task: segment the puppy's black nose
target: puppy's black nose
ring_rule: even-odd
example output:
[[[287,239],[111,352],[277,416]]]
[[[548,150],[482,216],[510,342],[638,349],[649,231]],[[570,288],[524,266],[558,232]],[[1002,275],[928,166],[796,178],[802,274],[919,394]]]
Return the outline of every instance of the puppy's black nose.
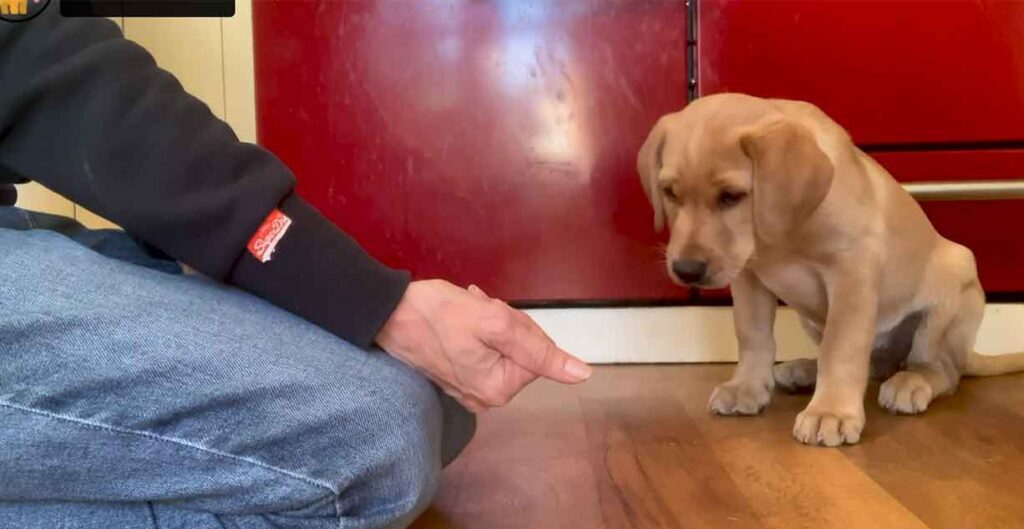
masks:
[[[707,270],[707,263],[702,261],[690,260],[677,260],[672,263],[672,269],[674,273],[680,281],[690,284],[699,282],[704,276]]]

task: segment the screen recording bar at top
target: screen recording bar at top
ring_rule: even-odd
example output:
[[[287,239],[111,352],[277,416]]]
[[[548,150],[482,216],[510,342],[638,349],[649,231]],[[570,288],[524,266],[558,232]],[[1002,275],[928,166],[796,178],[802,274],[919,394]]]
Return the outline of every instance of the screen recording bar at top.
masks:
[[[60,13],[66,17],[232,17],[235,12],[235,0],[60,0]]]

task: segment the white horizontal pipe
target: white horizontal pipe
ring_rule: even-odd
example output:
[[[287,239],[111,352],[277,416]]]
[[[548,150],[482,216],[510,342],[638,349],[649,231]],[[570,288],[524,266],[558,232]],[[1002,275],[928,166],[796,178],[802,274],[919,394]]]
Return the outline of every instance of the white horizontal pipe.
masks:
[[[997,200],[1024,199],[1024,180],[989,180],[985,181],[956,181],[934,182],[918,182],[901,184],[915,199],[922,201],[957,200]]]

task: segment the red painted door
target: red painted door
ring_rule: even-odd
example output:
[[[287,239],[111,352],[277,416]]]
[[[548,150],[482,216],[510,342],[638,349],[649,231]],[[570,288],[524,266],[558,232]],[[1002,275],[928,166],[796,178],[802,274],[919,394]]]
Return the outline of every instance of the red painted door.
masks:
[[[418,277],[445,277],[461,283],[476,283],[496,295],[519,301],[604,302],[680,299],[683,294],[664,278],[659,245],[633,166],[636,150],[657,116],[683,106],[687,90],[686,7],[682,0],[418,0],[355,0],[339,2],[304,0],[256,0],[254,5],[259,139],[297,172],[300,192],[385,262],[413,270]],[[731,90],[814,101],[841,122],[901,180],[1020,178],[1024,169],[1024,45],[1024,4],[1007,2],[882,3],[792,1],[782,2],[699,0],[697,88],[703,93]],[[926,209],[941,232],[975,249],[985,286],[992,292],[1024,291],[1024,250],[1008,227],[1022,225],[1021,203],[928,204]]]
[[[684,292],[668,283],[660,259],[660,239],[652,230],[651,214],[635,174],[635,153],[658,116],[685,105],[687,90],[686,47],[686,7],[683,0],[415,0],[353,0],[349,1],[255,0],[254,19],[259,139],[297,172],[300,193],[387,263],[411,269],[417,277],[445,277],[460,283],[476,283],[491,294],[518,301],[595,301],[680,298]]]
[[[730,91],[813,101],[848,129],[853,138],[902,181],[1024,178],[1024,3],[995,1],[905,2],[738,1],[700,0],[698,4],[698,77],[700,94]],[[1024,247],[1017,232],[1024,223],[1024,205],[1019,201],[959,203],[928,203],[924,208],[941,233],[975,250],[983,283],[989,292],[1024,292]]]

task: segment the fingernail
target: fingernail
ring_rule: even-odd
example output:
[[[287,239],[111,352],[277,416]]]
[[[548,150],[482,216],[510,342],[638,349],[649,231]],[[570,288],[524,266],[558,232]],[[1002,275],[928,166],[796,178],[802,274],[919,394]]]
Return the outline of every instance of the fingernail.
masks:
[[[592,368],[585,363],[577,359],[573,358],[567,361],[565,365],[565,369],[568,374],[574,378],[581,381],[588,379],[592,374]]]

